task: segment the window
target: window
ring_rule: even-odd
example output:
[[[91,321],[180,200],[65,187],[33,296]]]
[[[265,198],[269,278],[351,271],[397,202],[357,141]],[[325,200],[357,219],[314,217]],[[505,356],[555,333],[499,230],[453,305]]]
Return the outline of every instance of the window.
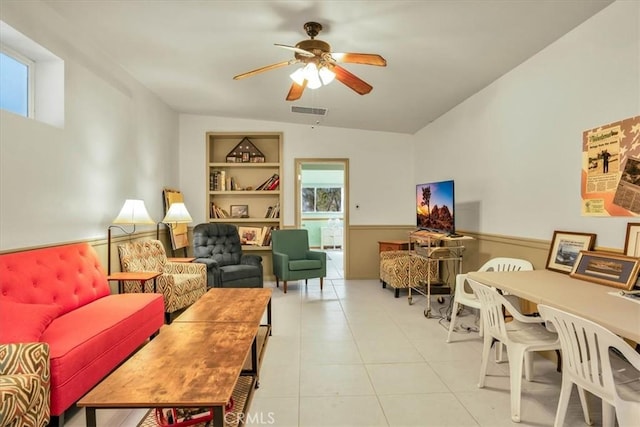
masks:
[[[302,187],[302,212],[342,212],[342,187]]]
[[[33,75],[32,68],[33,62],[19,54],[5,47],[0,50],[0,108],[27,117],[33,117]]]
[[[0,21],[0,76],[0,109],[58,127],[64,127],[64,101],[65,97],[64,82],[64,61],[39,44],[2,21]]]

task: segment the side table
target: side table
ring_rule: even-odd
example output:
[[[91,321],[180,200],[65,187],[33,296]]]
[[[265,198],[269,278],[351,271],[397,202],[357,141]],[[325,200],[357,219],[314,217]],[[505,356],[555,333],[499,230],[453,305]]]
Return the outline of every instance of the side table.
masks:
[[[396,240],[378,241],[379,245],[379,252],[387,251],[404,250],[409,250],[409,243],[408,239],[406,240]]]
[[[184,263],[188,263],[192,262],[197,258],[193,257],[168,257],[167,260],[169,262]]]
[[[140,281],[142,290],[144,291],[144,283],[149,280],[153,279],[154,293],[156,292],[156,278],[162,274],[159,272],[115,272],[108,276],[107,275],[107,280],[112,281],[118,281],[118,293],[123,293],[123,281]]]

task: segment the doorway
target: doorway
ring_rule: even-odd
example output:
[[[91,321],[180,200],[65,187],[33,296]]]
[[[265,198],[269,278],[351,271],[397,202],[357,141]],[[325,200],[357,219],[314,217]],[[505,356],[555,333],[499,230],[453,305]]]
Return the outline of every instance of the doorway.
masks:
[[[300,158],[295,160],[296,184],[295,193],[295,222],[297,228],[304,228],[308,230],[310,247],[325,251],[327,255],[327,279],[343,279],[348,277],[348,250],[349,206],[348,159]]]

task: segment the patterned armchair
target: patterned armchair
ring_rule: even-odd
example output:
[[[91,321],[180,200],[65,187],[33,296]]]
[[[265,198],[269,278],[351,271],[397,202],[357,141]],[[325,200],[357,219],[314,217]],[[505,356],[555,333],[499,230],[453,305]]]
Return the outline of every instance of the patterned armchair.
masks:
[[[193,263],[180,263],[168,262],[164,247],[159,240],[149,240],[133,242],[118,246],[121,268],[122,272],[159,272],[163,273],[156,278],[156,292],[164,295],[165,315],[168,324],[170,322],[171,314],[192,304],[200,298],[207,290],[206,281],[206,268],[203,264]],[[149,280],[142,285],[139,281],[124,281],[124,292],[153,292],[154,280]]]
[[[395,289],[395,297],[399,298],[399,288],[409,288],[409,266],[411,266],[411,287],[416,288],[427,283],[427,279],[429,274],[429,268],[428,261],[423,258],[409,255],[408,251],[399,250],[397,251],[386,251],[380,252],[380,279],[384,288],[388,285]],[[432,284],[440,283],[438,261],[431,261],[430,280]]]
[[[49,349],[47,343],[17,343],[13,344],[0,344],[0,426],[25,427],[42,427],[48,424],[50,420],[50,382]]]

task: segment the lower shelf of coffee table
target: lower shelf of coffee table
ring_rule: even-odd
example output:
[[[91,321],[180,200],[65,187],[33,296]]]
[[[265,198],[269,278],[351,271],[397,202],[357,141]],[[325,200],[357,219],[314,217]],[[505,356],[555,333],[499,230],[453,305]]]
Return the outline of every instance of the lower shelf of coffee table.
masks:
[[[259,377],[249,374],[241,374],[237,382],[233,392],[233,408],[225,414],[224,421],[224,427],[242,427],[247,417],[246,415],[254,392],[258,385]],[[270,325],[261,325],[258,330],[257,337],[258,363],[258,372],[261,365],[271,330]],[[155,410],[151,410],[143,420],[139,423],[137,427],[157,427],[155,416]],[[251,355],[249,354],[242,370],[251,370]],[[197,427],[204,427],[205,423],[194,425]]]

